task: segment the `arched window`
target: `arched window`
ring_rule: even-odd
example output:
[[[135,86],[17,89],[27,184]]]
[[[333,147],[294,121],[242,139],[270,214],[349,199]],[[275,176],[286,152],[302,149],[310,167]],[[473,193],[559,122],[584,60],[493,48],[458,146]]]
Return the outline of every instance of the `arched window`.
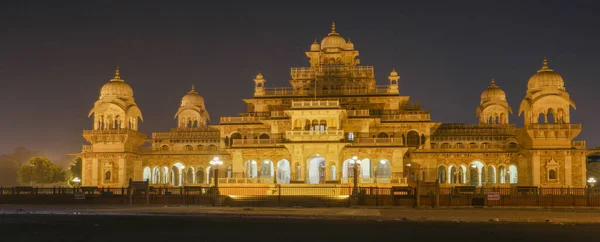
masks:
[[[382,132],[378,134],[377,137],[378,138],[388,138],[389,137],[387,133],[383,132]]]
[[[407,145],[413,147],[418,147],[420,144],[420,139],[419,134],[415,131],[411,131],[407,133]]]
[[[456,143],[455,148],[460,149],[464,149],[465,147],[465,145],[464,144],[459,142],[460,143]]]
[[[556,180],[557,178],[556,170],[555,169],[551,169],[550,171],[549,169],[548,179],[551,180]]]
[[[150,184],[151,175],[151,171],[150,167],[145,167],[143,170],[143,181],[148,181]]]
[[[106,181],[110,181],[111,179],[111,171],[106,171],[104,176],[104,180]]]
[[[484,149],[488,149],[489,147],[489,143],[485,142],[481,144],[481,148]]]
[[[544,113],[540,113],[538,117],[538,123],[541,124],[547,123],[546,122]]]
[[[474,149],[478,148],[478,145],[475,143],[473,142],[469,144],[469,148]]]
[[[190,145],[186,145],[185,147],[184,145],[184,150],[187,151],[192,151],[193,149],[194,148]]]
[[[269,139],[270,138],[268,134],[264,133],[260,135],[259,138],[260,139]]]
[[[449,148],[449,144],[447,143],[443,143],[442,145],[441,143],[441,148],[444,149],[448,149]]]
[[[203,151],[204,150],[204,146],[202,145],[197,145],[196,150],[199,151]]]
[[[552,124],[554,124],[555,119],[554,110],[551,108],[550,108],[547,113],[547,123]]]
[[[509,148],[517,148],[517,143],[513,142],[510,142],[508,145]]]
[[[350,141],[354,141],[354,133],[353,132],[349,132],[347,135],[347,139]]]
[[[438,169],[438,182],[441,184],[446,183],[446,170],[445,166],[440,166]]]
[[[209,151],[217,151],[217,147],[214,145],[209,145],[207,149]]]
[[[167,145],[162,145],[161,148],[162,151],[169,151],[169,146]]]

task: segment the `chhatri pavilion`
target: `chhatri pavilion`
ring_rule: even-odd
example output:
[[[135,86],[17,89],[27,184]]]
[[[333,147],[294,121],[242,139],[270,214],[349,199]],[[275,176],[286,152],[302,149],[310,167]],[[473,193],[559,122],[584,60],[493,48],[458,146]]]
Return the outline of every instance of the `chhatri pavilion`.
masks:
[[[399,92],[400,77],[396,69],[390,72],[386,85],[376,85],[373,66],[361,65],[354,43],[337,33],[334,24],[330,33],[319,42],[314,41],[306,53],[310,66],[290,68],[290,87],[269,87],[266,78],[260,73],[253,79],[255,89],[252,98],[242,99],[247,105],[247,112],[238,116],[220,117],[218,124],[209,124],[209,114],[203,99],[193,87],[184,95],[175,114],[177,125],[168,132],[154,132],[150,137],[138,131],[139,122],[143,121],[142,112],[135,102],[132,87],[121,78],[118,68],[115,76],[102,87],[100,94],[89,114],[94,120],[91,130],[84,130],[83,135],[88,142],[77,155],[83,159],[82,186],[127,186],[129,180],[148,180],[150,184],[164,186],[190,186],[214,183],[215,167],[209,163],[215,159],[223,162],[217,169],[219,185],[314,184],[352,184],[355,175],[362,186],[402,186],[418,180],[428,182],[438,181],[442,186],[511,186],[582,187],[586,185],[586,146],[584,141],[573,141],[582,129],[581,124],[570,124],[570,110],[576,106],[565,88],[563,78],[549,67],[545,58],[540,69],[530,77],[518,113],[524,120],[524,127],[517,127],[509,122],[509,114],[513,112],[506,99],[505,93],[493,79],[481,95],[481,100],[476,110],[477,124],[447,124],[431,120],[429,112]]]

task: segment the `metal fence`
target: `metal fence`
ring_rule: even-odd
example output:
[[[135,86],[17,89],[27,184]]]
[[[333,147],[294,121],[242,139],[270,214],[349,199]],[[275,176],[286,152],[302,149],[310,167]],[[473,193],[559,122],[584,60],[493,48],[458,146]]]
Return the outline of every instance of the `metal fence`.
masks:
[[[462,186],[441,188],[439,185],[421,184],[415,187],[360,187],[355,189],[351,186],[342,185],[320,186],[292,186],[265,184],[248,186],[224,186],[217,188],[210,186],[195,186],[173,187],[159,186],[149,187],[148,191],[131,190],[126,187],[81,187],[77,188],[59,187],[42,188],[38,187],[18,187],[0,188],[0,204],[15,203],[19,204],[36,203],[60,204],[79,203],[116,204],[193,204],[235,206],[287,206],[320,207],[361,205],[368,206],[422,206],[441,207],[464,206],[536,206],[540,207],[563,206],[600,206],[600,188],[551,188],[529,187],[484,187]]]

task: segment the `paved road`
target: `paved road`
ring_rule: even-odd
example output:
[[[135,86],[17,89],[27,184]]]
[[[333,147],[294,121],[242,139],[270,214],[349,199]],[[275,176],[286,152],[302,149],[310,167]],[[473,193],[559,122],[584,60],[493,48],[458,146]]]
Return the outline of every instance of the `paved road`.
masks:
[[[594,224],[517,223],[487,222],[420,222],[416,221],[329,219],[291,219],[204,217],[194,216],[130,216],[108,215],[0,215],[0,240],[5,241],[159,241],[276,241],[280,242],[291,241],[315,242],[322,241],[423,241],[484,241],[488,242],[501,241],[597,241],[600,225]]]
[[[250,208],[234,207],[186,206],[138,206],[116,205],[0,205],[0,214],[61,214],[102,215],[175,215],[233,217],[260,217],[296,219],[300,218],[333,219],[399,220],[433,222],[490,222],[490,220],[501,222],[540,222],[544,223],[548,220],[552,223],[596,223],[600,225],[600,209],[594,208],[554,208],[550,209],[538,208],[445,208],[429,209],[365,207],[361,208],[299,208],[281,207],[277,208],[263,207]]]

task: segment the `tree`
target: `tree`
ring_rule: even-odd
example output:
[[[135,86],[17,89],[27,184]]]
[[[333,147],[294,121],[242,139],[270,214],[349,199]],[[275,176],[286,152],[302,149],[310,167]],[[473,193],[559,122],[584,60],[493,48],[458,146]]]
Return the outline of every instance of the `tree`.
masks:
[[[17,171],[20,165],[28,161],[30,158],[41,155],[40,152],[30,150],[24,147],[18,147],[14,149],[13,154],[6,154],[0,155],[0,186],[9,186],[16,185],[18,176]]]
[[[66,179],[66,173],[60,168],[46,157],[40,157],[42,156],[32,158],[26,163],[20,166],[17,172],[17,177],[19,182],[23,184],[31,183],[42,184],[46,184],[64,182]]]
[[[73,163],[70,165],[69,169],[73,177],[77,177],[81,178],[82,172],[82,159],[79,157],[77,157],[73,159]]]

